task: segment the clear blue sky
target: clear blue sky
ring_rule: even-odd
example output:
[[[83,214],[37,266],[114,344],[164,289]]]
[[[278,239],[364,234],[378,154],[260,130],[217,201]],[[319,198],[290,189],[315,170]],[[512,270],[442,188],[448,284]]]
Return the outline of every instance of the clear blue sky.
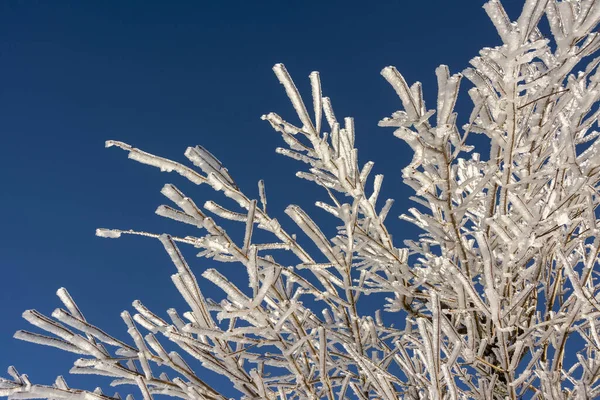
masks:
[[[175,183],[200,204],[209,199],[220,200],[219,196],[172,176],[127,160],[124,152],[104,148],[105,139],[116,139],[164,156],[184,160],[183,152],[188,145],[202,144],[223,161],[243,189],[256,197],[256,181],[265,178],[271,211],[288,225],[283,209],[291,202],[306,206],[324,194],[293,176],[299,165],[273,153],[282,141],[259,116],[272,110],[293,120],[293,111],[271,70],[272,64],[283,61],[303,92],[307,93],[309,72],[320,70],[325,94],[331,97],[337,116],[355,116],[360,161],[375,160],[377,173],[386,174],[384,195],[398,198],[392,214],[396,216],[410,205],[403,199],[413,192],[400,182],[400,169],[409,162],[407,147],[392,135],[392,129],[377,128],[376,122],[401,107],[398,98],[379,74],[383,66],[396,65],[410,82],[423,81],[430,105],[435,104],[435,66],[446,62],[453,72],[463,69],[481,47],[499,44],[496,35],[481,6],[483,1],[195,1],[6,1],[0,2],[0,175],[2,179],[0,249],[1,286],[0,327],[0,370],[12,364],[39,383],[51,383],[57,374],[66,374],[74,356],[11,339],[15,330],[29,327],[20,316],[24,309],[35,308],[48,315],[60,304],[54,293],[62,285],[70,291],[90,321],[120,338],[129,340],[118,314],[137,298],[162,315],[169,306],[185,310],[168,277],[175,271],[159,242],[142,238],[103,239],[93,236],[97,227],[132,228],[157,232],[182,232],[181,228],[161,220],[153,211],[163,200],[158,192],[165,182]],[[391,218],[396,241],[415,234],[410,227]],[[190,258],[194,270],[200,272],[215,263]],[[505,1],[514,18],[521,1]],[[86,379],[66,379],[90,388]]]

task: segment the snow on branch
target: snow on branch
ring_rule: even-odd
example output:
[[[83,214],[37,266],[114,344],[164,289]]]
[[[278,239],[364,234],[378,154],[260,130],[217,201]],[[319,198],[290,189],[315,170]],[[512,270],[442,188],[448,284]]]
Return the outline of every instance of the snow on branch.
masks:
[[[122,312],[130,343],[116,339],[87,320],[64,288],[57,293],[64,306],[49,317],[30,309],[22,316],[46,334],[18,331],[15,338],[79,354],[71,373],[107,375],[114,385],[130,385],[146,400],[160,394],[187,399],[223,399],[227,397],[202,378],[204,368],[220,374],[242,398],[293,399],[440,399],[600,398],[600,299],[597,268],[600,246],[597,211],[600,201],[600,162],[597,126],[600,113],[599,33],[600,4],[592,0],[525,0],[521,15],[513,23],[499,0],[491,0],[483,6],[503,44],[481,50],[465,70],[453,74],[445,64],[435,70],[438,92],[434,108],[427,109],[421,83],[410,84],[395,67],[385,67],[381,73],[398,96],[402,108],[380,122],[411,147],[413,159],[402,171],[403,182],[415,191],[416,206],[400,216],[423,231],[418,240],[398,244],[387,227],[393,199],[382,200],[383,174],[370,175],[374,162],[359,163],[353,118],[336,119],[330,98],[324,96],[319,73],[309,74],[312,106],[308,107],[283,63],[272,68],[297,114],[291,122],[272,112],[262,116],[282,137],[284,145],[275,151],[302,164],[297,176],[315,183],[324,193],[315,203],[328,216],[310,215],[294,204],[285,208],[291,232],[268,213],[265,183],[259,180],[256,198],[243,193],[221,161],[201,146],[189,147],[184,154],[196,169],[111,140],[106,144],[126,150],[130,159],[182,175],[194,184],[204,183],[235,202],[231,209],[211,200],[200,207],[175,186],[167,183],[161,191],[172,204],[159,206],[156,214],[196,227],[198,234],[184,237],[122,229],[97,229],[97,236],[111,238],[132,234],[159,239],[177,270],[170,278],[187,305],[181,314],[171,307],[164,317],[135,300],[133,314]],[[69,388],[60,376],[53,386],[35,385],[11,367],[8,379],[0,379],[0,395],[13,398],[120,399],[118,393],[113,396]],[[228,268],[197,268],[185,259],[178,245],[196,248],[200,257],[231,264]],[[464,85],[474,105],[461,119],[454,107]],[[213,284],[222,291],[221,299],[207,299],[201,288]],[[226,224],[243,223],[243,237],[230,237]],[[472,146],[468,137],[479,134],[489,137],[489,146]],[[333,219],[337,225],[334,237],[327,237],[322,227]],[[180,350],[169,352],[163,344],[169,342]],[[239,285],[240,273],[248,282]]]

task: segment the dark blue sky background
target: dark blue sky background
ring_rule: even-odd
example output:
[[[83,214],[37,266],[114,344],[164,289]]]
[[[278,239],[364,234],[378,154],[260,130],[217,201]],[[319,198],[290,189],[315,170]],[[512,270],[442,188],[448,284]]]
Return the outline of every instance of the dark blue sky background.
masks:
[[[401,107],[398,98],[378,72],[386,65],[395,65],[410,82],[423,81],[430,108],[435,104],[435,66],[446,62],[453,73],[463,69],[481,47],[499,44],[496,35],[481,6],[483,1],[195,1],[6,1],[0,2],[0,136],[1,216],[0,247],[1,288],[0,323],[0,370],[12,364],[39,383],[51,383],[57,374],[66,374],[74,356],[11,339],[15,330],[29,327],[20,316],[24,309],[35,308],[48,315],[60,304],[54,293],[61,285],[68,289],[90,321],[120,338],[130,341],[118,314],[138,298],[162,316],[170,306],[186,311],[168,277],[175,271],[159,242],[130,236],[115,241],[94,237],[96,227],[131,228],[156,232],[187,232],[153,214],[156,207],[164,202],[159,192],[164,183],[173,182],[199,203],[223,198],[177,177],[127,160],[124,151],[103,148],[105,139],[121,140],[148,151],[183,161],[186,146],[201,144],[216,154],[248,195],[257,197],[256,182],[265,178],[270,212],[292,228],[282,210],[291,202],[304,206],[317,218],[322,215],[309,206],[324,193],[292,176],[300,165],[273,152],[283,142],[259,116],[272,110],[295,122],[293,110],[270,68],[277,62],[284,62],[303,93],[308,95],[308,73],[320,70],[325,95],[331,96],[337,117],[355,116],[360,163],[374,159],[376,172],[386,174],[383,196],[397,198],[390,220],[397,244],[415,232],[394,217],[407,209],[412,190],[400,183],[400,171],[410,160],[406,146],[392,136],[392,129],[377,128],[376,122]],[[213,262],[189,258],[196,272],[215,266]],[[521,2],[505,2],[513,17]],[[89,387],[87,380],[68,380]]]

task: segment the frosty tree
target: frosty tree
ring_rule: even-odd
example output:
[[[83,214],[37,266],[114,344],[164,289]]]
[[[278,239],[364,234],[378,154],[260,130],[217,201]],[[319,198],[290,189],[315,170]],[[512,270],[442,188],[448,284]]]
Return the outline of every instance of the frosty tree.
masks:
[[[307,165],[297,175],[322,187],[324,196],[315,204],[338,219],[337,235],[329,240],[310,216],[295,204],[285,210],[298,229],[288,232],[268,213],[264,182],[258,182],[258,195],[243,194],[222,164],[202,146],[188,148],[184,154],[196,168],[155,156],[121,142],[108,141],[106,146],[124,149],[132,160],[182,175],[195,185],[205,184],[233,200],[234,210],[209,201],[201,207],[170,183],[161,190],[171,204],[158,207],[157,214],[198,228],[198,236],[179,237],[128,230],[98,229],[97,236],[115,238],[129,233],[157,238],[164,247],[178,270],[171,278],[188,305],[186,310],[148,310],[139,300],[132,303],[136,314],[121,313],[131,339],[126,344],[88,322],[64,288],[57,293],[64,306],[48,317],[29,309],[22,316],[49,335],[20,331],[14,337],[81,355],[70,373],[110,376],[113,386],[134,385],[145,400],[161,394],[187,399],[225,399],[224,394],[203,379],[203,368],[222,374],[245,399],[397,399],[590,399],[600,397],[600,297],[596,267],[600,250],[600,238],[596,208],[600,203],[600,159],[597,127],[600,73],[600,33],[594,32],[600,20],[600,2],[592,0],[527,0],[517,21],[511,22],[498,0],[491,0],[484,7],[504,44],[482,50],[463,73],[453,74],[443,65],[436,69],[438,96],[434,109],[426,108],[419,81],[410,87],[395,67],[384,67],[382,74],[399,96],[404,109],[381,121],[380,126],[396,128],[394,135],[410,144],[415,156],[403,172],[403,181],[414,190],[417,206],[401,217],[423,230],[418,241],[395,242],[385,225],[393,200],[378,200],[383,176],[370,177],[373,162],[359,163],[352,118],[336,119],[329,98],[322,96],[319,73],[311,72],[312,104],[306,105],[283,64],[273,68],[298,114],[292,123],[273,113],[262,116],[283,138],[287,146],[276,151]],[[92,392],[70,388],[60,376],[52,386],[33,384],[11,367],[11,379],[0,379],[0,395],[12,398],[119,399],[98,389]],[[234,265],[228,269],[247,273],[247,286],[234,286],[223,271],[207,269],[198,277],[183,257],[178,246],[194,246],[199,256]],[[454,108],[463,76],[473,84],[468,93],[474,104],[464,126],[458,126]],[[361,315],[356,305],[374,293],[384,293],[388,298],[373,315]],[[490,143],[484,161],[467,140],[470,134],[486,135]],[[243,238],[231,237],[221,225],[223,220],[235,221],[245,225]],[[223,299],[206,300],[200,287],[211,282],[223,290]],[[296,237],[307,236],[318,251],[308,252]],[[255,230],[265,231],[271,241],[255,241]],[[168,352],[163,345],[168,342],[180,350]]]

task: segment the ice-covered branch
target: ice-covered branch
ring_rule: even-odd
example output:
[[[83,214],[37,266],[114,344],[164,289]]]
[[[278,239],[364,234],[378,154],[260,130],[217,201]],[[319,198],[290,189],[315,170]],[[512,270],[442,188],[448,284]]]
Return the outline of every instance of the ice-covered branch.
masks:
[[[413,160],[401,171],[404,182],[415,191],[416,206],[400,216],[423,231],[418,240],[405,240],[403,248],[393,241],[387,224],[394,200],[381,201],[384,179],[371,161],[361,163],[355,143],[356,130],[353,118],[337,118],[317,72],[310,73],[311,103],[308,107],[287,69],[279,63],[273,69],[297,115],[296,123],[271,112],[262,117],[281,135],[285,145],[275,151],[303,165],[297,176],[323,187],[323,197],[316,200],[317,212],[307,212],[293,204],[286,208],[294,234],[268,213],[265,183],[259,180],[257,196],[249,196],[238,186],[229,170],[203,146],[189,147],[184,153],[193,166],[159,157],[117,141],[106,142],[127,151],[129,158],[168,172],[176,172],[195,184],[206,184],[234,202],[227,206],[215,200],[196,203],[171,183],[160,191],[172,204],[158,206],[156,214],[198,229],[198,234],[183,237],[132,230],[98,229],[97,236],[115,239],[129,233],[159,240],[177,270],[170,278],[184,300],[187,311],[167,310],[168,319],[135,300],[135,313],[122,312],[131,344],[115,338],[88,321],[64,288],[57,292],[66,309],[55,309],[51,318],[30,309],[23,318],[46,333],[19,331],[14,337],[80,355],[71,372],[112,377],[112,385],[131,385],[147,400],[157,393],[187,399],[225,399],[202,375],[204,368],[222,375],[243,398],[442,399],[597,398],[600,394],[600,297],[597,279],[600,245],[597,208],[600,204],[600,167],[598,126],[600,91],[600,35],[595,31],[600,21],[600,5],[594,0],[527,0],[514,23],[499,0],[490,0],[484,7],[503,44],[482,50],[467,69],[454,74],[444,64],[435,70],[438,91],[434,109],[427,109],[421,82],[410,84],[394,66],[381,70],[403,107],[380,122],[380,126],[395,128],[394,135],[408,144]],[[35,385],[11,368],[12,380],[0,379],[0,395],[16,398],[80,398],[116,399],[121,397],[72,389],[59,377],[53,386]],[[204,268],[200,275],[177,246],[196,247],[198,256],[232,264],[231,268]],[[472,109],[456,111],[461,88],[469,85]],[[217,301],[204,297],[204,284],[219,287],[223,297]],[[486,135],[490,146],[471,145],[472,135]],[[228,224],[244,224],[240,237],[228,234]],[[324,224],[334,221],[336,233],[328,238]],[[158,372],[157,365],[170,370],[174,378]],[[241,273],[247,276],[247,283],[230,278]],[[167,341],[181,351],[168,351]]]

